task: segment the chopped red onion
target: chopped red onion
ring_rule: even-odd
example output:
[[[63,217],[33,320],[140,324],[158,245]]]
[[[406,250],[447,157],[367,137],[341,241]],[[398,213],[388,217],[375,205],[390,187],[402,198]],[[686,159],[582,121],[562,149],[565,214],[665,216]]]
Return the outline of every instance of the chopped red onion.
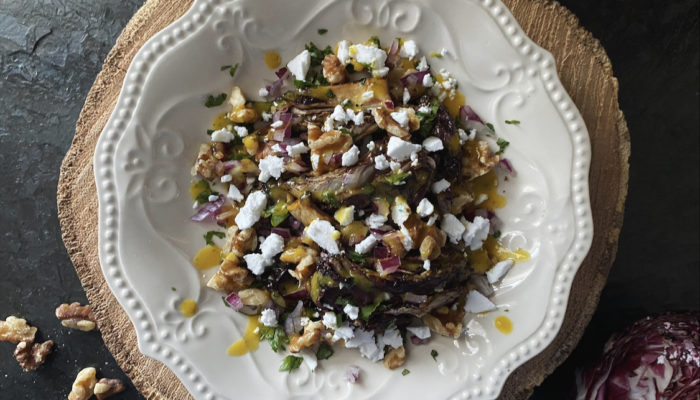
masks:
[[[388,249],[385,247],[378,246],[374,248],[374,257],[378,259],[383,259],[388,257],[389,255]]]
[[[466,105],[460,107],[460,112],[459,114],[461,119],[463,123],[466,123],[466,121],[475,121],[483,124],[483,121],[470,106]]]
[[[510,162],[507,158],[501,158],[498,165],[507,172],[510,176],[515,177],[517,177],[517,173]]]
[[[346,189],[352,189],[363,186],[365,184],[371,179],[374,173],[374,166],[371,164],[367,164],[349,170],[343,178],[342,186]]]
[[[381,240],[386,233],[385,231],[378,229],[370,228],[370,231],[374,238],[378,240]],[[385,257],[380,257],[383,258],[388,257],[388,253]]]
[[[422,345],[427,344],[430,340],[430,338],[422,339],[421,339],[414,335],[411,335],[410,338],[411,342],[415,345]]]
[[[399,56],[400,50],[400,44],[398,39],[394,39],[388,52],[385,64],[385,66],[389,67],[393,67],[400,58]]]
[[[427,73],[428,75],[428,71],[424,71],[420,72],[416,72],[405,76],[400,79],[401,83],[403,87],[406,87],[410,85],[415,85],[419,83],[423,84],[422,83],[424,78]]]
[[[289,224],[291,228],[297,236],[301,235],[303,233],[304,227],[303,223],[295,218],[291,216],[288,217]]]
[[[240,311],[243,307],[244,305],[242,301],[238,295],[234,292],[231,292],[225,299],[225,300],[229,305],[230,307],[236,311]]]
[[[288,71],[287,67],[283,67],[281,68],[275,72],[276,76],[281,80],[286,78],[288,75]]]
[[[225,199],[224,195],[220,195],[215,201],[207,203],[196,212],[191,218],[191,220],[196,222],[200,222],[214,218],[219,209],[224,205]]]
[[[404,294],[404,301],[411,303],[417,304],[421,304],[426,302],[429,296],[425,295],[418,295],[414,293],[410,292],[408,292]]]
[[[239,160],[231,160],[223,162],[223,164],[224,170],[227,172],[239,165],[241,164],[241,161]]]
[[[392,110],[394,109],[394,105],[393,101],[385,101],[385,105],[388,109]]]
[[[356,366],[350,366],[346,371],[345,375],[346,379],[349,383],[356,383],[360,381],[360,368]]]
[[[333,164],[341,164],[343,154],[341,153],[333,153],[330,159],[330,163]]]
[[[268,91],[268,96],[272,98],[276,98],[282,95],[282,90],[284,86],[286,79],[291,75],[286,67],[284,67],[275,72],[278,78],[273,84],[266,87]]]
[[[278,110],[273,115],[273,122],[282,121],[283,125],[275,129],[275,133],[273,135],[273,139],[277,141],[282,142],[287,139],[291,137],[291,124],[293,115],[292,114],[282,110]]]
[[[378,269],[381,275],[387,275],[397,271],[401,264],[400,256],[394,256],[386,259],[382,259],[377,262]]]
[[[278,235],[285,239],[290,239],[291,235],[289,229],[285,228],[273,227],[270,232]]]
[[[303,301],[299,300],[294,310],[290,313],[285,321],[284,330],[285,328],[285,332],[289,337],[299,332],[303,327],[301,323],[301,315],[303,307]]]
[[[285,167],[285,171],[291,172],[294,173],[301,173],[309,171],[311,169],[301,160],[297,159],[293,159],[293,160],[286,164]]]

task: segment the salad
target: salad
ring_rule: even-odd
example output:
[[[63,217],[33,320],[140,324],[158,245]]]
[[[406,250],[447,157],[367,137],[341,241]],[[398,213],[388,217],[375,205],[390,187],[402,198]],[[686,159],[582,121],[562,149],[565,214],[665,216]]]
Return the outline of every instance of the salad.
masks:
[[[393,369],[403,365],[411,346],[426,345],[434,334],[457,338],[463,335],[465,314],[492,312],[498,308],[490,299],[493,287],[515,263],[530,257],[522,250],[511,251],[500,244],[499,221],[494,211],[506,204],[499,190],[497,168],[507,177],[515,177],[515,171],[502,155],[508,144],[465,103],[455,78],[445,69],[434,71],[413,40],[397,39],[384,48],[377,37],[360,44],[344,40],[333,47],[321,48],[312,43],[276,72],[276,78],[251,95],[236,87],[229,94],[211,95],[207,107],[227,106],[228,111],[216,117],[191,171],[195,179],[190,191],[197,209],[192,221],[217,223],[222,229],[206,233],[207,246],[194,258],[198,268],[219,267],[207,286],[222,292],[226,305],[250,317],[250,330],[228,352],[235,355],[254,350],[259,339],[268,340],[274,351],[290,351],[280,370],[296,369],[305,359],[313,370],[318,360],[332,356],[334,345],[358,349],[362,356]],[[237,67],[223,66],[233,77]]]

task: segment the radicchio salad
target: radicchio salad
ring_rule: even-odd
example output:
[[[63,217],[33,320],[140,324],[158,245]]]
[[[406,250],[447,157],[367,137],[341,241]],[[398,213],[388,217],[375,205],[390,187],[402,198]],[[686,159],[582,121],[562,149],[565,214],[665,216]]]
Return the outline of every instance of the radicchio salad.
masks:
[[[240,355],[257,347],[257,340],[268,340],[274,351],[290,351],[279,370],[292,371],[305,360],[313,371],[319,359],[331,357],[334,345],[358,349],[361,355],[392,370],[403,365],[412,346],[426,345],[434,334],[457,338],[463,335],[465,314],[487,313],[498,308],[491,300],[496,285],[517,262],[530,258],[526,251],[506,249],[499,241],[499,220],[494,211],[506,204],[498,185],[499,179],[515,178],[515,171],[502,154],[509,143],[497,137],[492,124],[486,123],[465,103],[455,78],[446,70],[433,71],[414,40],[395,39],[387,48],[374,36],[366,42],[353,44],[345,39],[333,47],[320,48],[312,43],[277,72],[275,79],[251,95],[234,86],[230,94],[211,95],[205,105],[214,108],[228,102],[229,111],[217,117],[208,133],[210,140],[202,144],[192,170],[195,180],[190,190],[197,209],[192,221],[216,223],[221,229],[204,235],[208,244],[194,259],[198,268],[219,267],[207,285],[221,292],[227,306],[252,317],[249,331],[228,350],[230,355]],[[235,75],[237,66],[226,66],[221,69]],[[357,380],[357,370],[349,370],[348,380]]]

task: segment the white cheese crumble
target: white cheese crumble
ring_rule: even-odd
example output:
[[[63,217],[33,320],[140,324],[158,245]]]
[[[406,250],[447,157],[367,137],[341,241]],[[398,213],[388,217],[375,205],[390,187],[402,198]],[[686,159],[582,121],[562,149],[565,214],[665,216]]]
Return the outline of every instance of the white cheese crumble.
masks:
[[[431,226],[433,226],[437,220],[438,216],[439,215],[435,214],[431,216],[426,223],[426,225]]]
[[[400,56],[402,57],[409,58],[411,61],[418,54],[419,50],[417,45],[415,41],[413,40],[407,40],[405,41],[404,41],[402,46],[400,50]]]
[[[464,225],[452,214],[448,213],[443,216],[441,223],[441,228],[449,237],[451,242],[455,244],[459,242],[465,230]]]
[[[407,104],[411,100],[411,96],[409,90],[408,92],[408,88],[404,88],[402,99],[403,100],[403,104]]]
[[[339,232],[336,231],[331,223],[325,220],[316,219],[310,224],[306,230],[306,234],[323,249],[333,255],[341,253],[335,238],[339,237]]]
[[[430,329],[428,327],[424,326],[422,327],[407,327],[406,330],[414,335],[420,339],[426,339],[431,337]]]
[[[426,217],[430,215],[434,212],[434,206],[427,198],[423,198],[419,203],[416,209],[416,212],[422,217]]]
[[[263,121],[268,122],[270,121],[273,115],[272,114],[267,112],[263,112],[262,115]]]
[[[483,203],[484,201],[488,200],[488,195],[484,193],[481,193],[477,198],[475,201],[475,205],[479,205]]]
[[[373,229],[378,229],[382,226],[383,226],[386,221],[387,223],[387,218],[384,216],[380,214],[372,213],[365,221],[368,226]]]
[[[424,114],[428,114],[431,112],[431,108],[427,106],[422,106],[418,108],[417,112],[420,113]]]
[[[486,296],[475,290],[471,290],[467,296],[465,307],[465,311],[469,313],[481,313],[495,310],[497,308],[495,304],[489,300]]]
[[[361,99],[364,101],[367,101],[373,99],[375,95],[374,91],[370,90],[365,92],[361,95]]]
[[[375,142],[374,141],[370,141],[366,146],[367,148],[370,152],[374,150],[376,146]]]
[[[421,145],[412,143],[401,139],[393,135],[389,140],[387,148],[387,155],[392,158],[398,161],[402,161],[408,159],[413,152],[417,152],[421,150]]]
[[[384,170],[388,168],[389,168],[389,163],[384,155],[380,155],[376,157],[375,156],[374,162],[375,160],[375,168],[378,170]]]
[[[260,247],[261,252],[264,258],[271,259],[283,251],[284,245],[284,238],[276,233],[271,233]]]
[[[265,193],[262,191],[257,191],[250,194],[244,205],[235,218],[236,225],[242,230],[252,227],[259,219],[267,203],[267,199]]]
[[[287,151],[290,157],[296,157],[309,151],[310,149],[302,142],[301,142],[294,145],[290,146],[287,147]]]
[[[429,67],[425,56],[422,56],[420,60],[416,68],[417,68],[418,71],[421,72],[427,71]]]
[[[496,264],[490,269],[486,273],[487,278],[490,283],[495,283],[501,280],[507,273],[514,264],[514,262],[511,258],[507,260],[501,261]]]
[[[445,179],[444,178],[439,181],[433,183],[431,187],[433,193],[438,194],[446,190],[450,187],[450,183]]]
[[[264,326],[269,327],[273,327],[277,326],[278,323],[276,314],[274,310],[267,308],[269,309],[265,309],[261,312],[260,321]]]
[[[433,136],[427,138],[423,141],[422,145],[425,150],[429,152],[434,152],[439,151],[444,149],[443,143],[441,139],[437,137]]]
[[[398,329],[394,328],[387,328],[384,333],[378,336],[378,340],[379,344],[382,348],[386,345],[390,346],[393,348],[397,348],[403,346],[403,339]]]
[[[401,225],[400,231],[402,235],[401,241],[403,246],[406,251],[410,251],[413,247],[413,241],[407,228],[403,225]]]
[[[393,161],[390,161],[389,165],[391,170],[394,172],[401,169],[401,164],[397,162]]]
[[[260,88],[258,93],[260,97],[267,97],[269,94],[269,92],[267,88],[263,87],[261,88]]]
[[[348,322],[344,322],[341,326],[335,329],[332,337],[332,341],[335,342],[339,340],[348,340],[354,338],[354,333],[353,328],[349,326]]]
[[[343,309],[344,313],[352,320],[356,320],[358,318],[359,314],[359,308],[350,304],[346,304],[344,308]]]
[[[259,161],[259,165],[260,173],[258,179],[262,182],[266,182],[272,177],[279,179],[281,175],[284,170],[284,162],[282,157],[271,155]]]
[[[330,329],[335,329],[337,326],[337,318],[335,313],[333,312],[325,312],[322,320],[324,325],[325,326]]]
[[[251,253],[243,256],[246,263],[246,267],[255,275],[260,275],[264,272],[266,267],[272,265],[272,261],[262,256],[262,254],[255,253]]]
[[[411,213],[411,209],[405,199],[401,196],[397,196],[394,200],[391,209],[391,215],[393,222],[399,226],[402,226],[404,222],[408,219]]]
[[[247,136],[249,132],[248,133],[248,129],[244,126],[235,126],[234,129],[239,137],[243,138]]]
[[[358,44],[353,46],[356,50],[355,59],[358,62],[362,64],[367,64],[371,66],[376,69],[380,69],[384,67],[386,61],[387,55],[385,51],[379,48],[374,46],[370,46],[362,44]]]
[[[324,122],[322,129],[323,132],[327,132],[333,130],[335,126],[334,125],[334,121],[332,115],[329,115]]]
[[[272,128],[278,128],[283,126],[284,125],[283,121],[279,120],[274,122],[269,126]]]
[[[427,74],[423,77],[422,84],[425,87],[432,87],[434,84],[432,77],[430,74]]]
[[[431,263],[429,259],[425,259],[427,260],[424,260],[423,265],[424,270],[429,271],[431,267]]]
[[[337,56],[340,61],[343,65],[347,65],[350,60],[349,48],[350,46],[349,42],[346,40],[344,40],[338,43]]]
[[[353,109],[347,109],[346,112],[347,122],[352,121],[355,126],[360,126],[364,124],[364,112],[362,111],[356,114]]]
[[[375,362],[380,360],[384,357],[383,350],[378,347],[374,336],[374,331],[366,331],[358,327],[354,332],[354,336],[351,340],[346,340],[346,348],[359,348],[361,355]]]
[[[359,158],[360,151],[356,145],[353,145],[347,152],[343,153],[342,158],[341,165],[344,166],[350,166],[354,165],[358,162]]]
[[[347,119],[347,114],[344,108],[340,105],[336,105],[333,112],[330,117],[334,120],[342,123],[346,123],[348,118]]]
[[[209,195],[208,198],[208,202],[213,202],[218,200],[219,198],[219,196],[217,195]]]
[[[215,130],[211,135],[211,140],[215,142],[222,142],[226,143],[230,142],[235,138],[234,134],[230,131],[225,129]]]
[[[221,175],[220,181],[223,183],[227,183],[232,181],[232,176],[227,174],[222,176]]]
[[[371,250],[376,244],[378,240],[371,234],[368,236],[360,242],[355,245],[355,250],[356,252],[361,254],[365,254]]]
[[[308,348],[304,348],[300,353],[304,361],[304,362],[309,368],[313,373],[318,366],[318,362],[316,354],[310,349]]]
[[[235,185],[231,184],[228,191],[227,196],[231,200],[239,202],[243,200],[245,198],[244,197],[239,190]]]
[[[310,66],[310,54],[308,50],[304,50],[287,64],[288,70],[294,75],[297,80],[305,80]]]
[[[487,238],[490,228],[490,221],[486,218],[477,215],[472,222],[467,224],[466,230],[463,237],[466,246],[469,246],[471,250],[476,250],[481,248],[485,239]]]
[[[317,170],[319,168],[320,156],[319,154],[312,154],[310,158],[312,165],[313,170]]]
[[[390,114],[393,120],[399,124],[402,128],[407,128],[408,126],[409,121],[409,117],[406,111],[404,110],[399,110],[401,111],[391,112],[391,114]]]

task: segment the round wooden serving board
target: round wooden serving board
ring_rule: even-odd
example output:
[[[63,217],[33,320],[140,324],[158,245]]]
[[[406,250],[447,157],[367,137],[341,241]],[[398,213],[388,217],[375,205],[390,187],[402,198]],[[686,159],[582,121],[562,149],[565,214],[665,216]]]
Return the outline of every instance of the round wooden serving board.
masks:
[[[589,32],[582,28],[574,15],[558,3],[545,0],[505,0],[506,4],[529,37],[554,55],[560,79],[583,116],[591,137],[592,159],[590,174],[590,192],[595,230],[592,247],[577,274],[572,287],[565,319],[560,332],[547,349],[515,371],[506,382],[501,399],[523,399],[566,358],[577,344],[597,305],[599,297],[616,254],[619,233],[621,228],[629,174],[630,139],[625,120],[618,103],[618,84],[605,51]],[[97,201],[93,167],[93,154],[97,140],[115,105],[127,69],[137,51],[153,35],[181,16],[190,6],[193,0],[149,0],[135,15],[119,37],[89,93],[77,124],[74,140],[62,164],[58,189],[58,207],[63,239],[97,317],[99,328],[106,344],[121,367],[148,399],[185,399],[190,397],[186,389],[166,366],[139,353],[133,326],[108,287],[102,274],[98,258],[97,229]]]

